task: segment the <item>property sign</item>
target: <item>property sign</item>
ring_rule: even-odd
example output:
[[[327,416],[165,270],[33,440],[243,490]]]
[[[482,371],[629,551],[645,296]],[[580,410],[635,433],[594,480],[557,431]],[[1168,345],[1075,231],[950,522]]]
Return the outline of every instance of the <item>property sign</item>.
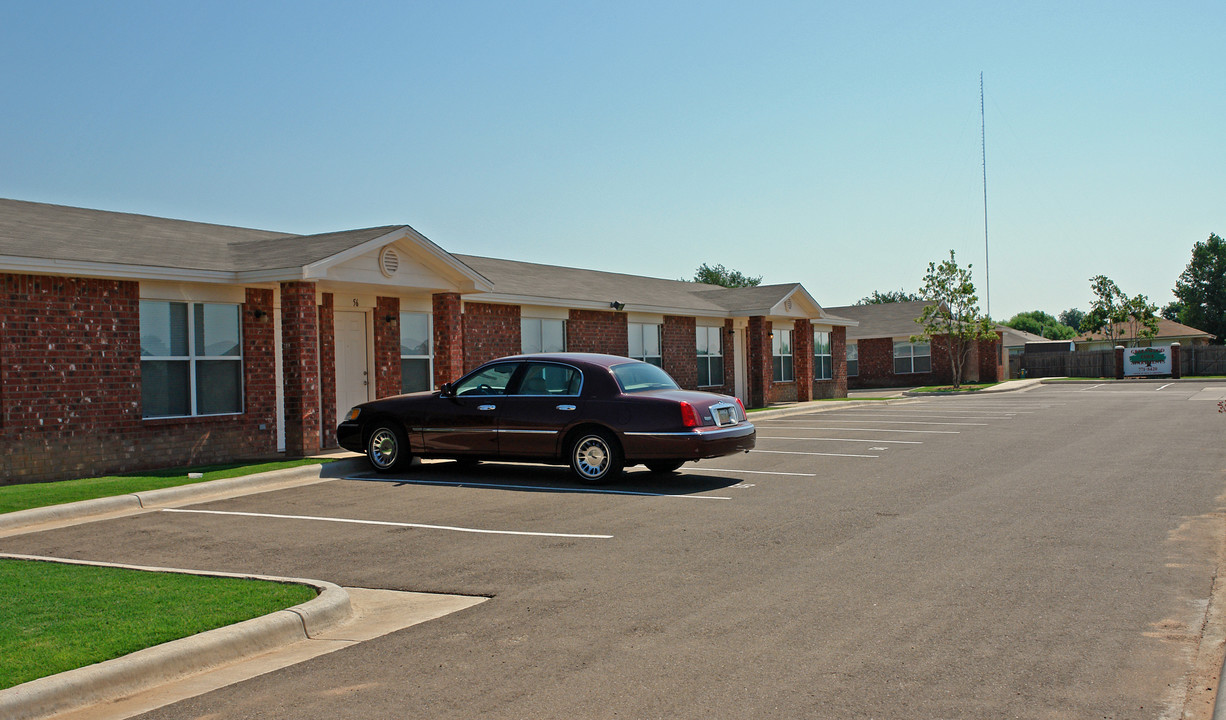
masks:
[[[1139,348],[1126,348],[1124,352],[1124,376],[1171,375],[1171,347],[1167,346],[1162,346]]]

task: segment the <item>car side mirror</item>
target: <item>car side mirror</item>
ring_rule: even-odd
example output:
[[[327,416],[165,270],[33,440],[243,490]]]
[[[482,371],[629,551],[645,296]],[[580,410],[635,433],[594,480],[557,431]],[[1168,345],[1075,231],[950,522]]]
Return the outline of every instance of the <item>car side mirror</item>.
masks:
[[[447,382],[442,385],[440,389],[440,397],[452,397],[454,393],[454,388],[451,382]]]

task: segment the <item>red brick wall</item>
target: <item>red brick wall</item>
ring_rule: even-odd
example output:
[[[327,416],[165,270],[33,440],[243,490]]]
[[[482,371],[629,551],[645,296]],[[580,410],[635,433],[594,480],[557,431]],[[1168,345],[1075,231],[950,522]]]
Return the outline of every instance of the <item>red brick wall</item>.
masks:
[[[237,424],[245,436],[243,448],[251,457],[263,457],[277,452],[277,388],[275,352],[276,343],[274,321],[274,290],[248,288],[245,292],[245,303],[242,309],[243,357],[244,371],[244,419]],[[224,459],[226,447],[219,447],[218,459]]]
[[[318,310],[320,391],[321,447],[337,447],[335,429],[338,422],[336,417],[336,366],[334,297],[332,293],[322,293]]]
[[[458,379],[464,374],[464,356],[463,323],[461,311],[461,301],[459,293],[439,293],[432,296],[434,358],[433,362],[435,387]]]
[[[979,357],[979,378],[981,382],[998,382],[1006,379],[1002,353],[1003,339],[1003,332],[997,332],[995,339],[979,341],[978,353]]]
[[[400,357],[400,300],[396,297],[376,297],[376,308],[373,319],[374,331],[375,389],[376,399],[400,394],[402,389]]]
[[[465,371],[469,371],[490,360],[520,353],[522,348],[521,338],[520,307],[516,305],[477,303],[467,303],[464,307],[462,324],[464,339],[464,359]]]
[[[662,367],[682,388],[697,389],[697,361],[696,322],[694,317],[672,316],[665,316],[662,328]]]
[[[813,399],[824,399],[840,397],[847,397],[848,381],[846,359],[846,327],[834,327],[831,332],[832,376],[830,380],[815,380],[813,384]]]
[[[620,313],[571,309],[567,326],[567,350],[572,352],[604,353],[624,356],[629,354],[628,322],[625,314]]]
[[[283,367],[286,452],[288,456],[307,456],[318,451],[320,443],[320,387],[318,357],[319,340],[316,289],[313,282],[281,282]]]
[[[794,375],[796,379],[795,400],[799,402],[806,402],[812,399],[814,369],[815,365],[814,350],[814,331],[811,322],[807,319],[796,319],[793,325],[793,331]]]
[[[770,332],[773,324],[760,316],[749,318],[746,340],[747,370],[748,390],[747,394],[749,408],[763,408],[771,402],[771,390],[773,373]]]
[[[22,275],[0,275],[0,438],[0,485],[92,476],[157,467],[204,463],[239,457],[264,457],[276,451],[276,393],[271,290],[247,290],[242,312],[244,383],[244,413],[236,415],[148,420],[141,419],[139,288],[136,282]]]

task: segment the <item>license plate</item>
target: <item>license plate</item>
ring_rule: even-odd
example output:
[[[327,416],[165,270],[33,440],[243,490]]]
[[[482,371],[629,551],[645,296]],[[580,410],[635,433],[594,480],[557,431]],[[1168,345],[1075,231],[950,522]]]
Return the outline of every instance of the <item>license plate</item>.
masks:
[[[721,426],[735,424],[737,421],[732,407],[721,407],[716,409],[716,425]]]

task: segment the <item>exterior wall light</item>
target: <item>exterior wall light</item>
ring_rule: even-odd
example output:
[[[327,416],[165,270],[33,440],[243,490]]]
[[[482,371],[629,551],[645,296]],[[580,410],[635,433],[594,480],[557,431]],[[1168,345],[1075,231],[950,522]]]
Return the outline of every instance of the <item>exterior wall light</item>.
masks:
[[[625,306],[625,302],[615,301],[610,301],[610,307],[615,310],[619,311],[624,310]]]

